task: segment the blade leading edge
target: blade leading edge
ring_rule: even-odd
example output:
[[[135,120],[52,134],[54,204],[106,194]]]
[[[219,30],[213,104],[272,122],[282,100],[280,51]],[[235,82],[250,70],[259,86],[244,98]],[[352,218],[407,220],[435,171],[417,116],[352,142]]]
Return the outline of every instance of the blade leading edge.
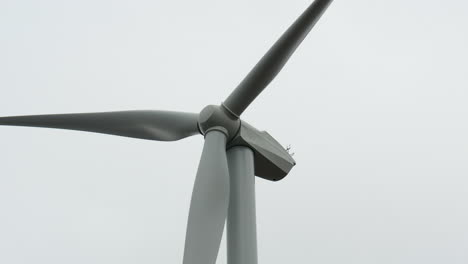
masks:
[[[215,264],[223,232],[229,204],[229,175],[226,154],[226,135],[218,131],[210,131],[205,138],[205,142],[194,186],[191,202],[187,227],[184,255],[183,264]]]
[[[245,78],[222,104],[235,115],[240,116],[244,111],[278,74],[301,43],[333,0],[315,0],[295,22],[281,37],[264,56]]]
[[[181,112],[163,111],[142,110],[140,111],[129,111],[90,113],[44,115],[0,117],[0,125],[53,128],[84,131],[123,136],[128,137],[152,140],[165,141],[173,141],[194,135],[199,134],[198,125],[198,114]]]

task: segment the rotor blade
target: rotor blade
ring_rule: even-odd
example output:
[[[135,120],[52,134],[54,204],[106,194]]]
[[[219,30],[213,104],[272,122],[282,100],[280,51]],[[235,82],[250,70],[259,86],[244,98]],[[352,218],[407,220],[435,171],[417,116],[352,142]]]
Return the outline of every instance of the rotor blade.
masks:
[[[191,202],[187,227],[183,264],[215,264],[224,228],[225,221],[227,216],[229,201],[229,175],[226,154],[226,135],[218,131],[212,131],[207,134],[194,186]]]
[[[287,62],[294,52],[310,31],[326,9],[333,0],[315,0],[295,22],[281,37],[265,55],[238,86],[222,104],[235,115],[240,116],[243,112],[263,90],[276,76]]]
[[[175,141],[199,133],[198,126],[198,114],[187,113],[183,112],[159,111],[151,111],[127,111],[113,112],[91,113],[43,115],[0,117],[0,125],[19,126],[53,128],[84,131],[108,134],[143,139],[163,141]]]

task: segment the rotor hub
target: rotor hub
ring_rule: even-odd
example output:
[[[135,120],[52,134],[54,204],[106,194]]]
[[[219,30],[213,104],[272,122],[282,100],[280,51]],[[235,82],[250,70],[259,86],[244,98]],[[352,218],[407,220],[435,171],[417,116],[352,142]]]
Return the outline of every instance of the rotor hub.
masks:
[[[240,128],[240,120],[235,116],[221,106],[212,105],[208,105],[200,112],[199,117],[198,124],[201,134],[205,135],[209,132],[215,130],[222,132],[227,136],[228,140],[231,140],[238,132]]]

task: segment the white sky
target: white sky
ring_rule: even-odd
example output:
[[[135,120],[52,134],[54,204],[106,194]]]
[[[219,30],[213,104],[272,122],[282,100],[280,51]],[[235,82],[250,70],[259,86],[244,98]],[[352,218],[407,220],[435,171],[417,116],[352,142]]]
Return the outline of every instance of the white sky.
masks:
[[[257,180],[259,263],[383,264],[404,263],[468,263],[468,66],[468,5],[467,1],[401,0],[335,1],[280,75],[242,117],[258,128],[266,130],[285,145],[292,144],[298,164],[284,181],[276,183]],[[309,4],[311,0],[279,1],[258,0],[222,1],[142,1],[138,0],[38,1],[1,0],[0,5],[0,115],[84,112],[136,109],[176,110],[198,112],[206,105],[220,103],[281,34]],[[0,127],[0,263],[89,263],[181,263],[190,195],[202,145],[202,137],[194,137],[173,143],[162,143],[89,133],[44,129]],[[223,244],[217,263],[226,263]]]

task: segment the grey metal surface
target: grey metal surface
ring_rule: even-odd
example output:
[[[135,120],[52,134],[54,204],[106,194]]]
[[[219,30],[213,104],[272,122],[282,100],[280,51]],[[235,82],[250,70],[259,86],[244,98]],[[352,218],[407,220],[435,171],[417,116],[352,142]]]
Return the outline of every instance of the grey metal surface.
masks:
[[[140,111],[129,111],[89,113],[43,115],[0,117],[0,125],[34,127],[53,128],[101,133],[143,139],[163,141],[173,141],[194,135],[199,134],[197,123],[198,121],[198,114],[180,112],[148,110],[142,110]]]
[[[215,127],[223,130],[223,132],[227,134],[229,141],[236,135],[240,127],[240,120],[229,112],[224,107],[213,105],[208,105],[200,112],[199,117],[198,125],[201,133],[205,134],[209,131]]]
[[[191,202],[187,227],[184,255],[183,264],[215,264],[223,232],[229,204],[229,175],[226,154],[226,135],[219,131],[214,130],[207,133],[205,137],[205,142],[194,186]]]
[[[278,181],[284,178],[296,164],[295,160],[293,158],[280,143],[279,143],[270,135],[267,132],[258,130],[244,121],[242,121],[240,131],[233,140],[228,143],[228,149],[237,146],[246,146],[254,151],[255,169],[255,175],[262,178],[273,181]]]
[[[255,190],[254,161],[254,154],[252,150],[246,147],[240,147],[230,148],[227,153],[230,177],[230,200],[227,224],[227,264],[257,264],[257,246],[256,223]]]
[[[310,31],[326,9],[333,0],[315,0],[295,22],[281,37],[263,57],[245,78],[223,103],[225,107],[229,109],[233,114],[240,116],[244,111],[278,74],[291,56]]]

